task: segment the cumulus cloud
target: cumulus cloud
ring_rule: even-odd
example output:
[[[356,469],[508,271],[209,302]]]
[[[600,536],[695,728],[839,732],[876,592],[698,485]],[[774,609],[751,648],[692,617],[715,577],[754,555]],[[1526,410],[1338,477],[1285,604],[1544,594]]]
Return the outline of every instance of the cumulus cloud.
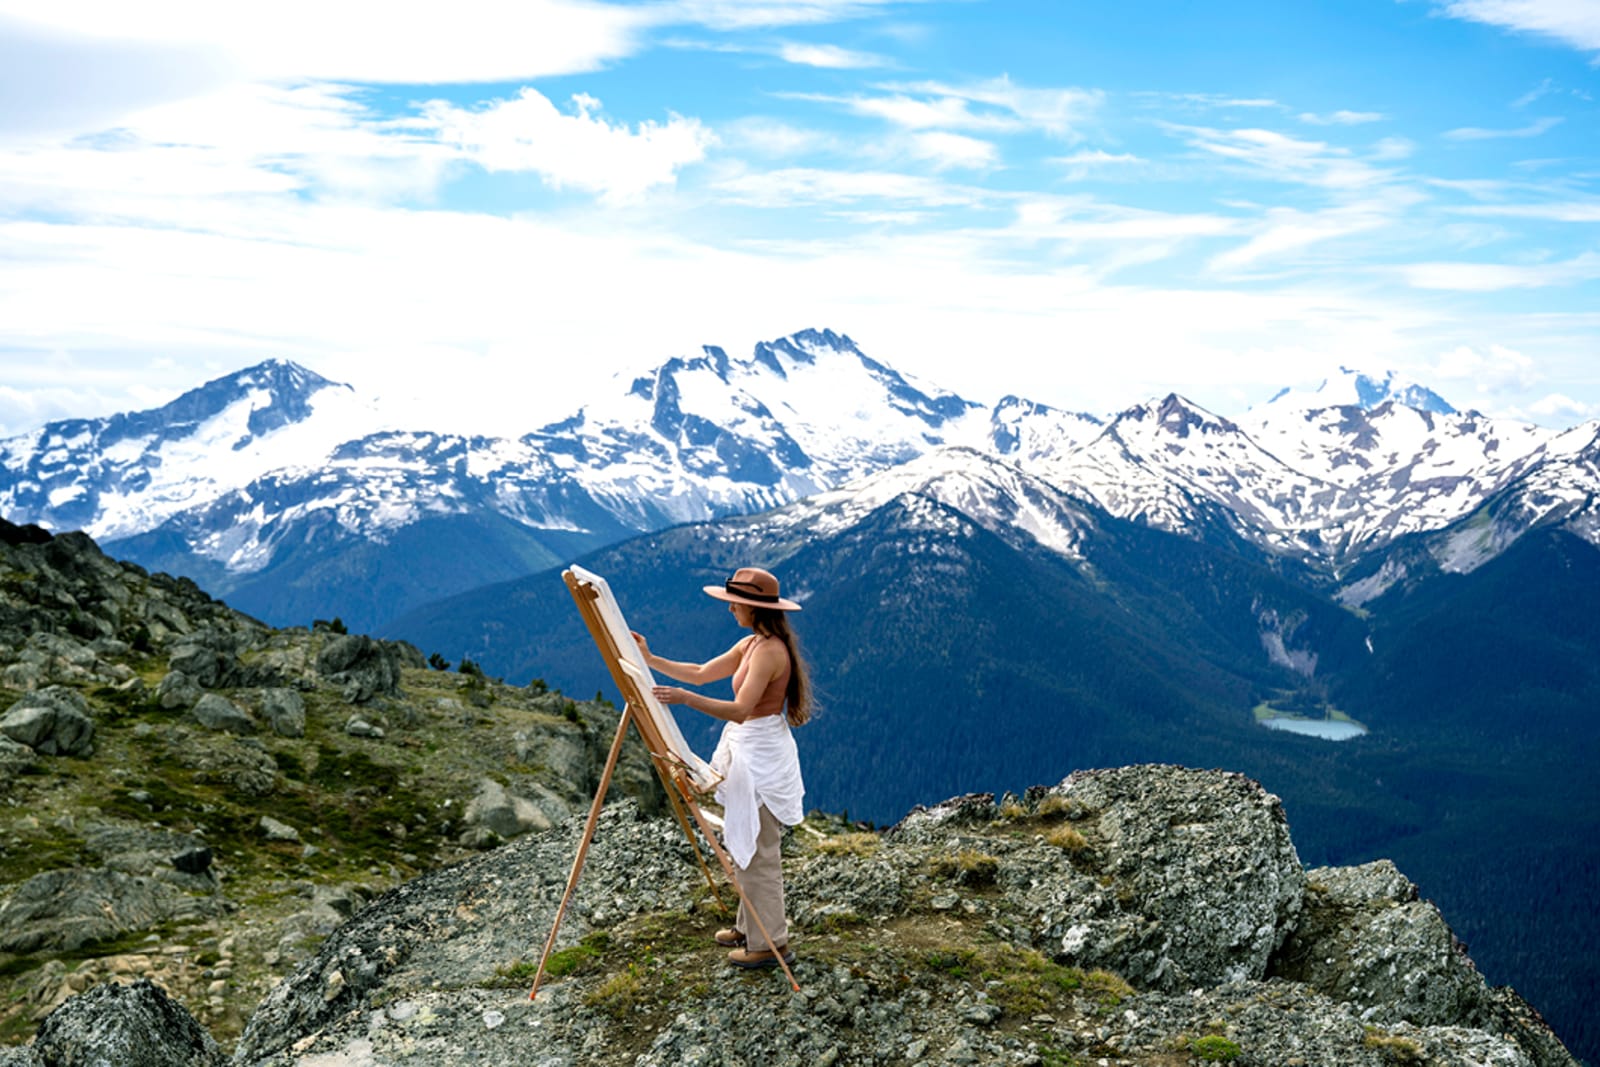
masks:
[[[419,123],[475,163],[491,171],[526,171],[536,173],[554,188],[578,188],[617,202],[637,197],[655,186],[672,184],[680,167],[702,160],[715,137],[697,120],[673,115],[665,123],[643,122],[634,128],[609,123],[599,115],[600,101],[580,93],[571,98],[571,112],[563,112],[539,91],[525,87],[515,99],[497,101],[486,107],[468,110],[439,100],[425,106]]]
[[[1600,405],[1586,404],[1561,393],[1550,393],[1528,405],[1528,411],[1537,418],[1560,422],[1566,422],[1582,420],[1600,416]]]
[[[1533,386],[1537,377],[1533,359],[1521,352],[1499,344],[1491,344],[1483,348],[1461,345],[1439,354],[1430,371],[1432,377],[1473,386],[1481,393],[1499,392],[1507,390],[1525,390]]]

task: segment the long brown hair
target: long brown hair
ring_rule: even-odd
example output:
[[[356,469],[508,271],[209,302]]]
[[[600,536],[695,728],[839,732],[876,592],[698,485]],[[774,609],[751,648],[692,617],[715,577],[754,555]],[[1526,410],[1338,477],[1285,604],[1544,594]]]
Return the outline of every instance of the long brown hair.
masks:
[[[752,605],[752,630],[759,635],[778,638],[785,645],[791,666],[786,692],[786,712],[789,723],[797,727],[805,724],[812,715],[812,691],[807,664],[800,651],[797,637],[789,625],[786,611]]]

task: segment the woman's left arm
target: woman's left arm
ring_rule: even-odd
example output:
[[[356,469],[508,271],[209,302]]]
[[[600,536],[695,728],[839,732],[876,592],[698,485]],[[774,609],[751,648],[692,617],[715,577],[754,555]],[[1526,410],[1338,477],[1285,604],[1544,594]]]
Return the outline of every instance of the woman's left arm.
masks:
[[[735,722],[744,722],[753,716],[757,702],[773,679],[781,675],[788,653],[780,642],[759,642],[749,654],[748,668],[734,700],[721,700],[677,687],[656,686],[653,693],[659,701],[668,704],[682,704],[718,719]]]

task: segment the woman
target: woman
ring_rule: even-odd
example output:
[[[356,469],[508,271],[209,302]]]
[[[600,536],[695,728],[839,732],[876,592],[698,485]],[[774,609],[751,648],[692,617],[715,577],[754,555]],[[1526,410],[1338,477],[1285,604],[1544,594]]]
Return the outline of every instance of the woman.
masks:
[[[698,686],[732,676],[733,700],[717,699],[676,687],[657,686],[653,694],[665,704],[682,704],[726,722],[711,765],[724,778],[714,795],[724,808],[724,840],[729,853],[740,868],[743,896],[734,927],[717,931],[716,942],[731,949],[729,961],[742,968],[771,967],[794,960],[788,942],[781,867],[781,829],[803,821],[803,783],[790,727],[804,724],[810,716],[810,687],[806,669],[786,615],[801,606],[780,596],[778,578],[759,568],[741,568],[722,586],[704,586],[705,593],[726,603],[738,624],[754,632],[712,660],[700,664],[672,661],[652,653],[642,635],[633,634],[649,667],[681,682]],[[749,916],[746,901],[761,921]]]

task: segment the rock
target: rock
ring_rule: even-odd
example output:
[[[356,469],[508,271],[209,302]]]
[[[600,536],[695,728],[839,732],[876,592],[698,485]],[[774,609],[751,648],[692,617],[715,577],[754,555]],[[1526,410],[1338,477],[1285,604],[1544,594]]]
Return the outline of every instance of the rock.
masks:
[[[533,830],[548,829],[552,824],[550,818],[531,801],[526,798],[512,794],[501,784],[485,777],[480,783],[478,792],[467,805],[464,818],[469,827],[487,830],[503,839],[515,837]]]
[[[170,666],[173,671],[180,672],[205,689],[211,689],[234,684],[237,680],[237,662],[231,654],[208,644],[196,643],[184,645],[174,650],[170,657]],[[188,640],[194,641],[202,640],[197,634]]]
[[[26,694],[12,704],[0,721],[0,733],[44,755],[86,756],[93,752],[94,724],[90,717],[87,703],[77,691],[56,686]]]
[[[191,896],[152,878],[103,869],[71,868],[41,872],[22,883],[0,909],[0,951],[21,953],[45,950],[71,953],[93,942],[112,939],[169,921],[208,917],[221,912],[220,898]]]
[[[36,757],[32,748],[0,733],[0,787],[32,766]]]
[[[318,674],[330,681],[343,686],[345,700],[354,703],[364,703],[380,695],[398,695],[401,672],[401,658],[395,647],[363,635],[336,635],[329,638],[318,655],[316,665]]]
[[[191,712],[192,718],[206,728],[241,735],[253,734],[256,729],[255,723],[244,710],[223,696],[213,693],[204,693],[196,703]]]
[[[85,833],[85,846],[107,868],[131,875],[152,875],[171,874],[171,858],[174,854],[203,847],[203,841],[192,835],[163,830],[119,824],[93,825]]]
[[[267,796],[275,790],[277,778],[276,760],[253,738],[225,734],[203,735],[172,744],[170,749],[172,757],[195,772],[194,779],[197,783],[218,782],[248,796]]]
[[[1114,971],[1140,987],[1175,991],[1264,976],[1268,960],[1299,911],[1304,879],[1279,799],[1241,775],[1156,765],[1076,773],[1051,790],[1032,791],[1034,802],[1073,812],[1087,848],[1082,862],[1095,864],[1093,872],[1027,853],[999,863],[996,878],[1004,884],[1025,885],[1022,921],[1031,941],[1069,963]],[[992,796],[967,796],[912,813],[890,832],[915,841],[944,839],[997,817]]]
[[[213,859],[212,849],[203,846],[187,849],[171,857],[171,862],[174,868],[181,872],[191,874],[201,874],[210,869]]]
[[[274,733],[281,737],[298,738],[304,736],[306,724],[306,708],[304,699],[296,690],[280,687],[269,687],[261,691],[260,709],[262,715]]]
[[[352,715],[347,721],[344,728],[345,733],[350,736],[380,739],[386,736],[383,729],[370,723],[361,717]]]
[[[1482,1020],[1488,992],[1486,984],[1434,905],[1418,899],[1418,890],[1388,859],[1353,868],[1318,868],[1306,873],[1308,885],[1302,916],[1273,962],[1272,973],[1304,984],[1355,1006],[1372,1022],[1382,1025],[1404,1022],[1420,1025]]]
[[[181,670],[171,670],[163,677],[156,690],[157,699],[161,707],[169,710],[178,708],[191,707],[199,700],[203,693],[201,686],[191,677]]]
[[[31,1050],[38,1063],[50,1067],[223,1067],[226,1059],[217,1043],[182,1006],[151,981],[142,979],[127,985],[103,984],[67,1000],[43,1021]]]
[[[271,817],[263,815],[260,819],[258,826],[266,840],[273,842],[300,842],[301,838],[298,830]]]

